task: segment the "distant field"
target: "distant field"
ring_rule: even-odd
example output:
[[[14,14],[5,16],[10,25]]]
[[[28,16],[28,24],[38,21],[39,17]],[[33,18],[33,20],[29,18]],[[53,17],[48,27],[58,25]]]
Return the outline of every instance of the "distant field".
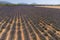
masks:
[[[60,9],[60,6],[34,6],[36,7],[40,7],[51,8],[55,8]]]

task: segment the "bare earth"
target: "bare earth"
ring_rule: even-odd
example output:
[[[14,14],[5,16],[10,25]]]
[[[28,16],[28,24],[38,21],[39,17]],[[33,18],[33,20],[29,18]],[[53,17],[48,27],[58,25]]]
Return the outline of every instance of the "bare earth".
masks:
[[[40,7],[49,8],[53,8],[60,9],[60,6],[34,6],[36,7]]]

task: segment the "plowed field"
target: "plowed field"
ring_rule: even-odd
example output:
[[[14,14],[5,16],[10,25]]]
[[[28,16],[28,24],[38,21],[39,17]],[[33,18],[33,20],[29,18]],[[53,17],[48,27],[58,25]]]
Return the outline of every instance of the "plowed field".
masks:
[[[60,40],[60,9],[53,9],[40,7],[26,6],[0,6],[0,40]]]

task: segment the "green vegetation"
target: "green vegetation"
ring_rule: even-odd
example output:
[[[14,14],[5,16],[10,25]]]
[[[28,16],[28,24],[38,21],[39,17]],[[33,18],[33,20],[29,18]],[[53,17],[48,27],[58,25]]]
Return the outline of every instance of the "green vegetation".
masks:
[[[0,4],[0,6],[22,6],[20,5],[25,6],[60,6],[60,5],[49,5],[45,4],[47,5],[41,4],[36,4],[32,3],[34,4]]]
[[[0,6],[18,6],[23,5],[21,6],[26,5],[26,6],[30,4],[0,4]]]
[[[0,6],[13,6],[17,4],[15,4],[0,4]]]

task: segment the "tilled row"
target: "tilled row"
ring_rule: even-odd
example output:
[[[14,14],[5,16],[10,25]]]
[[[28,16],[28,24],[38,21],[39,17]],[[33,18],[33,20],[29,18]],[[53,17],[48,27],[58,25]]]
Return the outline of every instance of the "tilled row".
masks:
[[[52,25],[53,24],[50,25],[45,22],[45,21],[42,20],[38,21],[40,22],[35,24],[34,17],[30,16],[32,17],[22,16],[17,15],[12,18],[8,17],[5,17],[5,19],[1,20],[0,25],[0,40],[59,40],[60,38],[60,30],[56,30]]]

